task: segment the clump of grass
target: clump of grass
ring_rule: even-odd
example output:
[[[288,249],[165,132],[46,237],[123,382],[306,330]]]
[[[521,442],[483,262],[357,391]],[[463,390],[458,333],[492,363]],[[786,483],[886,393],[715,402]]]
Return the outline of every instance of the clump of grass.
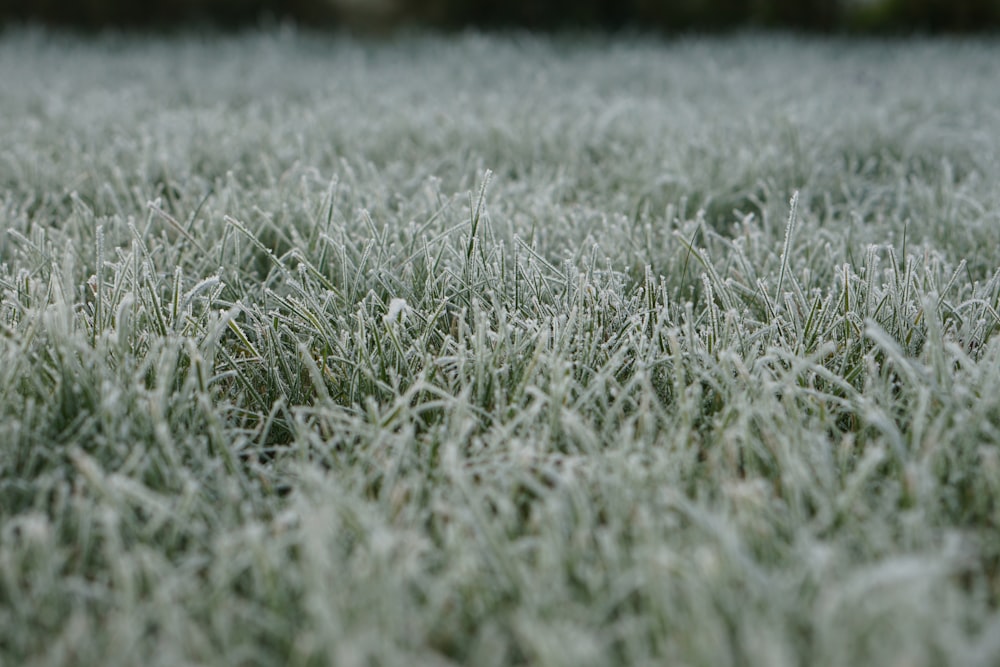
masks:
[[[990,78],[993,43],[807,41],[771,36],[662,43],[591,38],[411,37],[383,45],[268,32],[201,41],[183,36],[149,43],[116,36],[90,42],[14,30],[0,39],[0,76],[12,89],[0,102],[0,135],[9,138],[0,167],[0,526],[0,662],[16,664],[800,664],[993,664],[998,656],[1000,413],[1000,268],[996,181],[1000,143],[982,131],[1000,108]],[[926,76],[945,83],[940,91],[919,84]]]

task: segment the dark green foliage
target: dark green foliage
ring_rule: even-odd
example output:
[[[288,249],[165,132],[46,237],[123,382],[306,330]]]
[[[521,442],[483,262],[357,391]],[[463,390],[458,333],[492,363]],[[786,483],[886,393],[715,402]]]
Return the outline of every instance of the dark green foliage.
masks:
[[[906,30],[963,31],[977,31],[986,28],[995,28],[1000,22],[1000,0],[887,0],[857,9],[850,17],[852,28],[878,30],[887,27]]]
[[[328,20],[334,15],[328,3],[315,0],[150,0],[144,2],[135,2],[131,0],[0,0],[0,21],[31,21],[90,29],[106,27],[147,27],[160,28],[191,24],[207,24],[223,27],[235,27],[256,22],[267,16],[296,18],[305,22]]]
[[[0,0],[0,22],[30,21],[87,28],[114,26],[163,28],[194,23],[230,27],[253,24],[265,19],[292,20],[312,27],[342,25],[378,30],[412,24],[449,28],[475,27],[492,28],[565,29],[569,28],[634,29],[670,32],[691,30],[710,31],[742,27],[791,28],[818,31],[918,31],[944,32],[994,30],[1000,23],[1000,0],[876,0],[870,3],[845,0],[399,0],[376,2],[334,0],[156,0],[140,3],[129,0]]]

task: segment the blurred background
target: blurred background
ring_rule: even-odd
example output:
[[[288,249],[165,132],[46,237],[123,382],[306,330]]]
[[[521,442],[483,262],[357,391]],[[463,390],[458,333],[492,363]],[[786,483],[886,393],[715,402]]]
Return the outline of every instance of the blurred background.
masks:
[[[0,24],[36,23],[83,29],[124,28],[167,29],[191,25],[236,28],[268,21],[291,21],[314,28],[335,27],[379,33],[410,26],[456,29],[469,27],[547,30],[570,29],[635,29],[667,32],[716,31],[747,27],[786,28],[824,32],[910,33],[915,32],[956,33],[993,31],[1000,27],[1000,0],[0,0]]]

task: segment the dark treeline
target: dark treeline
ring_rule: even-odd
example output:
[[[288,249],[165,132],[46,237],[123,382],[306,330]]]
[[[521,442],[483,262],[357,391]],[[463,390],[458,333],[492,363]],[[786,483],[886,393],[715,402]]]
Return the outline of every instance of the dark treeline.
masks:
[[[143,0],[0,0],[0,21],[40,23],[81,28],[128,27],[163,28],[196,24],[237,27],[254,24],[266,19],[289,20],[313,27],[340,26],[380,30],[406,25],[458,28],[474,26],[486,28],[522,28],[552,30],[566,28],[627,28],[670,32],[723,30],[741,27],[781,27],[827,32],[970,32],[1000,28],[1000,0]]]

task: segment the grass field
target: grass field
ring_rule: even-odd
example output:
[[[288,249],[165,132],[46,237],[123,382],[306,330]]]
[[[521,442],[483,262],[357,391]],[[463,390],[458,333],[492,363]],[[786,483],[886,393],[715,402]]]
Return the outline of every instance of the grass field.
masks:
[[[19,29],[0,37],[0,665],[397,665],[982,666],[1000,664],[1000,46],[996,41],[840,41],[761,35],[670,41],[583,36],[412,36],[372,43],[274,30],[237,36],[105,37],[89,40]]]

